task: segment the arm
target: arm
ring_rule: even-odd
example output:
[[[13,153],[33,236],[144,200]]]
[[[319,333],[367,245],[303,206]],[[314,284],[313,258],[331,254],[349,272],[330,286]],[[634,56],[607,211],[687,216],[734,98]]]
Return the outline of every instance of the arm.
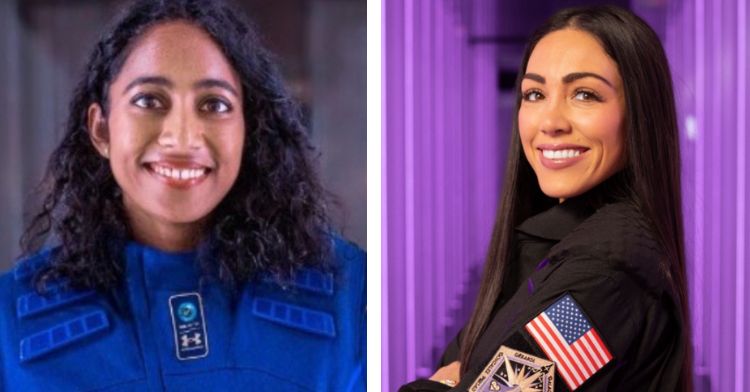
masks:
[[[555,363],[554,390],[598,391],[603,390],[619,390],[639,374],[644,366],[661,367],[669,364],[655,364],[650,361],[672,361],[672,359],[654,357],[662,340],[667,336],[679,335],[679,328],[664,329],[661,320],[669,318],[670,314],[661,306],[654,304],[661,298],[667,298],[666,293],[655,292],[645,287],[642,280],[601,260],[579,256],[551,265],[546,273],[535,275],[534,290],[522,289],[502,308],[498,311],[477,344],[474,354],[469,362],[468,371],[457,390],[466,390],[477,378],[485,367],[492,360],[501,345],[544,360],[551,360]],[[552,347],[556,344],[539,338],[539,326],[530,329],[528,325],[544,312],[550,313],[553,306],[569,295],[599,338],[603,346],[611,356],[596,363],[596,359],[577,351],[583,345],[572,346],[579,338],[575,337],[569,342],[564,338],[570,352],[561,353],[566,347]],[[631,384],[637,390],[648,389],[648,384],[641,383]],[[658,377],[654,382],[661,388],[667,384],[662,383]],[[645,342],[643,337],[653,337],[652,342]],[[564,363],[563,356],[569,356],[569,363]],[[636,351],[635,346],[647,344]],[[572,317],[569,312],[561,316]]]

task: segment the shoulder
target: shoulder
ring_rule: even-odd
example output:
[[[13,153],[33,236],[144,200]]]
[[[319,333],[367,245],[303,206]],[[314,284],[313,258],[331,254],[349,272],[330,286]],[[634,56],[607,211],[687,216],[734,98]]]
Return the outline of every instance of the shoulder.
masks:
[[[23,328],[27,320],[36,320],[40,316],[45,316],[71,304],[78,303],[81,299],[93,296],[97,293],[93,290],[77,289],[71,286],[67,279],[58,279],[46,282],[41,293],[34,284],[34,278],[36,274],[44,269],[51,261],[58,248],[47,248],[35,254],[17,261],[14,267],[0,276],[0,299],[3,303],[3,311],[0,317],[4,320],[17,319],[13,324]]]
[[[635,256],[660,257],[662,252],[654,234],[651,225],[636,205],[630,202],[619,202],[604,205],[578,226],[554,248],[554,250],[570,252],[574,251],[588,254],[594,256],[605,256],[610,259],[614,258],[620,260],[631,259]]]
[[[53,256],[58,251],[59,247],[52,247],[43,249],[34,254],[21,259],[16,262],[13,268],[3,275],[3,279],[10,279],[19,282],[26,282],[30,281],[34,274],[50,263]]]
[[[364,287],[366,270],[366,254],[359,246],[339,236],[331,236],[332,245],[330,255],[329,264],[334,272],[337,276],[337,281],[350,289],[355,289]]]
[[[266,278],[258,285],[252,285],[255,296],[253,310],[255,315],[293,328],[331,337],[339,337],[342,329],[346,330],[359,329],[364,318],[366,280],[365,275],[365,253],[356,245],[338,236],[332,236],[328,260],[321,267],[305,267],[297,269],[289,281],[279,281],[273,278]],[[296,323],[291,317],[292,311],[282,311],[274,312],[273,309],[293,309],[309,316],[301,317]],[[300,321],[309,317],[326,321],[312,326]]]
[[[17,262],[14,268],[0,276],[0,299],[2,306],[0,313],[0,332],[2,342],[17,342],[7,346],[1,351],[5,367],[10,363],[26,363],[71,344],[79,342],[106,329],[110,322],[108,312],[101,306],[99,297],[94,290],[81,290],[71,287],[67,281],[62,279],[47,283],[41,293],[37,291],[33,283],[33,276],[48,264],[56,249],[47,249]]]
[[[15,296],[20,293],[33,293],[34,289],[31,282],[35,274],[50,262],[52,256],[57,248],[49,248],[40,251],[30,256],[18,260],[12,268],[0,275],[0,289],[2,292],[0,295],[0,301],[7,302],[11,302],[15,300]],[[7,315],[3,312],[2,317],[6,319]],[[4,309],[8,309],[7,305]]]
[[[5,306],[4,309],[13,309],[20,315],[23,310],[21,307],[24,298],[32,298],[32,294],[37,294],[33,283],[33,279],[36,274],[49,264],[57,248],[46,248],[30,256],[19,259],[11,269],[0,275],[0,301],[7,302],[14,302],[9,306]],[[10,315],[3,312],[1,317],[6,318]],[[50,288],[54,289],[56,284],[52,283]]]
[[[365,253],[354,244],[339,237],[333,236],[328,261],[324,266],[299,268],[289,281],[281,282],[267,278],[258,284],[249,284],[246,288],[248,294],[242,297],[251,304],[243,309],[249,309],[254,324],[254,334],[263,337],[262,344],[267,347],[288,347],[283,352],[270,349],[273,354],[264,359],[264,366],[278,362],[278,368],[272,366],[277,372],[289,363],[304,361],[310,363],[304,370],[294,370],[295,377],[307,374],[310,380],[318,379],[323,374],[328,374],[327,382],[331,390],[344,390],[346,385],[364,385],[364,376],[366,331],[365,322]],[[326,359],[320,360],[320,352],[326,352]]]
[[[567,268],[588,270],[591,274],[605,275],[617,281],[628,280],[649,291],[660,293],[671,288],[669,277],[665,269],[665,253],[658,241],[651,225],[635,204],[631,202],[618,202],[605,205],[577,227],[566,237],[553,247],[549,255],[551,262],[564,262]]]

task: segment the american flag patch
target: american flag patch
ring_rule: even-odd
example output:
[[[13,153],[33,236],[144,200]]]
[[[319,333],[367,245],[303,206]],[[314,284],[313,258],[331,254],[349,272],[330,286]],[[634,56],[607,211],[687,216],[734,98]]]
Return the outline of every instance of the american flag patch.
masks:
[[[557,364],[560,376],[567,384],[571,391],[576,389],[603,367],[612,360],[612,356],[601,338],[570,294],[566,294],[528,323],[525,328],[549,358]]]

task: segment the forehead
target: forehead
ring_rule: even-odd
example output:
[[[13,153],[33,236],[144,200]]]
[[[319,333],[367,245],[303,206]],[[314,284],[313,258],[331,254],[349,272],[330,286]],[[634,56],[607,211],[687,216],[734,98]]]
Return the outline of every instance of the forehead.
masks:
[[[617,65],[594,36],[584,31],[572,29],[563,29],[551,33],[543,37],[537,44],[533,50],[526,68],[526,73],[535,73],[558,82],[563,76],[575,72],[593,72],[601,75],[618,85],[620,84],[620,77]]]
[[[172,79],[177,83],[182,81],[189,82],[205,78],[221,78],[238,85],[240,81],[234,69],[225,56],[222,50],[202,28],[184,21],[171,21],[158,24],[150,28],[137,38],[123,66],[118,79],[148,75],[160,75]]]

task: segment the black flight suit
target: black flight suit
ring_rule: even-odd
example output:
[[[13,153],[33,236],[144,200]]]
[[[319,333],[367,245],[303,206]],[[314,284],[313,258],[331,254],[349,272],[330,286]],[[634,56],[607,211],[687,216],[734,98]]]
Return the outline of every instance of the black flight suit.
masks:
[[[465,391],[474,382],[501,345],[544,359],[549,359],[524,326],[564,295],[570,294],[587,316],[613,356],[612,360],[583,382],[575,391],[673,391],[677,388],[684,353],[679,303],[668,275],[661,266],[662,251],[644,217],[632,202],[614,200],[605,194],[606,182],[586,194],[566,201],[528,219],[515,229],[516,249],[504,281],[504,288],[490,322],[478,341],[468,364],[462,364],[468,371],[455,388],[430,380],[418,380],[401,387],[400,392]],[[447,347],[440,364],[444,366],[459,359],[458,336]],[[557,371],[555,375],[554,389],[561,392],[570,390]]]

